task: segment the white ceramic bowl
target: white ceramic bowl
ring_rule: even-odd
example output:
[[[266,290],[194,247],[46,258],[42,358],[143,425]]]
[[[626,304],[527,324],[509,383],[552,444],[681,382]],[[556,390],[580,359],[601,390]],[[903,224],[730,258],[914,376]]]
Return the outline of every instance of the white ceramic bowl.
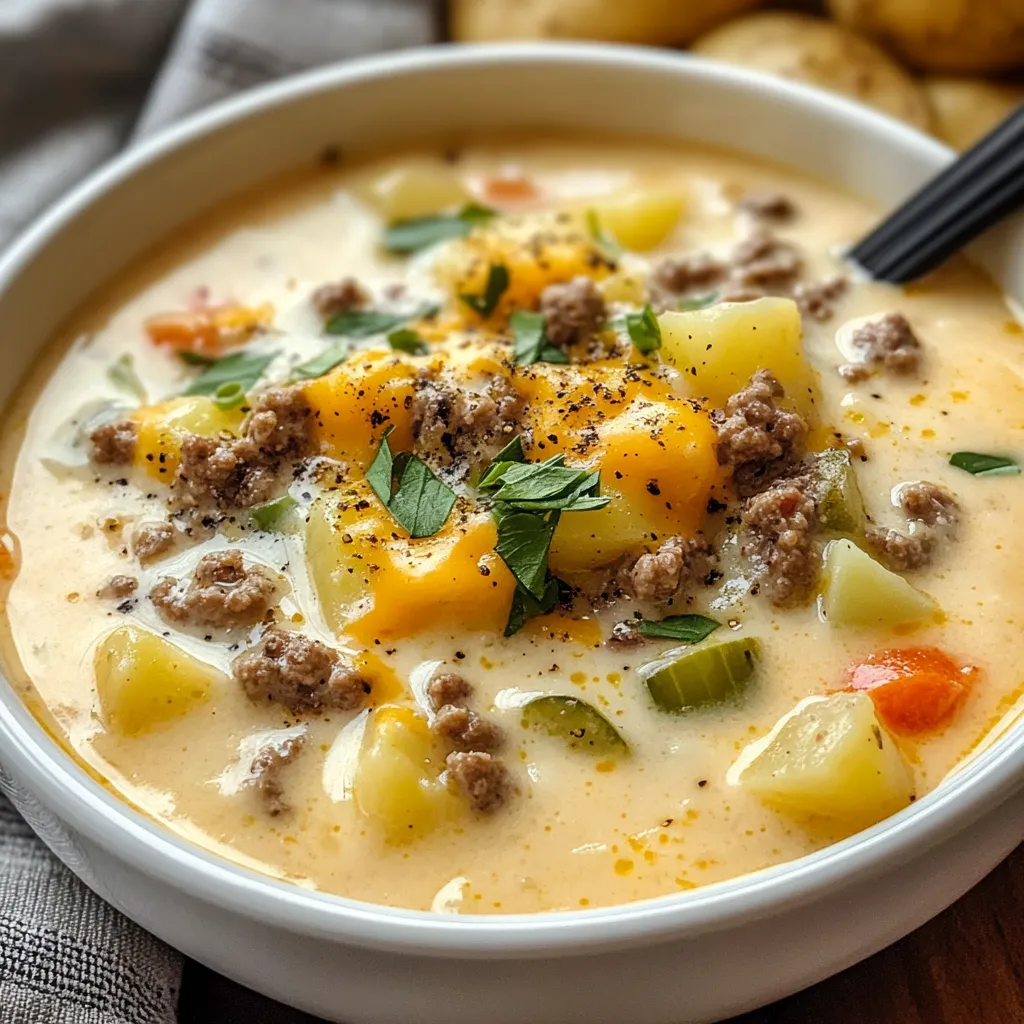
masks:
[[[220,860],[145,819],[102,788],[63,754],[5,684],[0,685],[0,785],[56,853],[102,897],[179,949],[248,986],[332,1020],[386,1024],[677,1024],[718,1019],[793,992],[861,959],[920,925],[970,888],[1023,838],[1024,729],[1015,731],[913,807],[848,840],[789,864],[690,892],[626,906],[565,913],[464,918],[386,908],[288,886]],[[592,46],[534,45],[430,50],[352,63],[273,85],[206,112],[138,147],[92,176],[31,229],[0,261],[0,317],[5,365],[0,400],[8,395],[55,330],[86,296],[183,221],[256,182],[313,158],[328,143],[354,153],[363,147],[512,126],[573,127],[699,140],[789,164],[890,206],[951,158],[949,150],[904,125],[835,97],[754,74],[655,51]],[[990,237],[977,255],[1006,288],[1024,301],[1024,228],[1019,222]]]

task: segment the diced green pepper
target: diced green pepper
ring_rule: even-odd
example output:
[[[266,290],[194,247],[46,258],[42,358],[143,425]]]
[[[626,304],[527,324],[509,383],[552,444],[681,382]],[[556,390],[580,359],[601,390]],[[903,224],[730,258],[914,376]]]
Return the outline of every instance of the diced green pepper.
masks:
[[[662,710],[670,712],[687,712],[741,698],[753,677],[760,652],[759,642],[750,636],[725,641],[671,651],[659,660],[641,668],[640,672],[656,705]]]
[[[549,695],[532,699],[522,707],[522,721],[523,728],[534,729],[564,740],[569,749],[599,755],[619,754],[628,754],[628,745],[623,737],[607,718],[591,705],[580,699],[564,695]]]
[[[831,532],[853,537],[860,537],[864,533],[866,518],[863,501],[849,451],[841,448],[832,448],[819,453],[815,459],[815,470],[817,478],[816,496],[819,519],[824,527]]]

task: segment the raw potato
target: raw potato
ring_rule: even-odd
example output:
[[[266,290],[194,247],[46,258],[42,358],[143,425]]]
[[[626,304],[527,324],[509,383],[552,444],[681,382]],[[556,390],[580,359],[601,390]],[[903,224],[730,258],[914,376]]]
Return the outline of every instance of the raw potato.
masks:
[[[576,38],[665,45],[688,43],[702,33],[738,13],[756,7],[762,0],[514,0],[450,0],[450,18],[452,35],[455,40],[465,42],[513,39]]]
[[[738,776],[738,783],[766,801],[790,812],[835,818],[854,828],[864,828],[906,807],[914,797],[914,783],[909,769],[891,736],[879,725],[870,696],[862,693],[839,693],[823,700],[810,700],[780,722]]]
[[[695,53],[764,71],[840,93],[864,103],[924,130],[930,130],[932,120],[927,102],[917,82],[882,50],[871,42],[839,26],[812,16],[791,12],[765,12],[751,15],[730,23],[699,39],[692,49]]]
[[[925,70],[960,72],[980,72],[1010,70],[1024,64],[1024,4],[1019,0],[829,0],[830,10],[836,19],[852,29],[874,38],[912,65]]]
[[[1019,104],[1024,101],[1024,83],[999,83],[976,79],[935,76],[923,80],[923,88],[932,108],[935,134],[955,148],[963,150],[968,148],[1008,115]]]

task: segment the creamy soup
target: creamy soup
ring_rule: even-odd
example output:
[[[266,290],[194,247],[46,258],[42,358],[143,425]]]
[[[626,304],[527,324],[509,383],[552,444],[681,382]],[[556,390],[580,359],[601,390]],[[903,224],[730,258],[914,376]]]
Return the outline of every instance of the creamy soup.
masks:
[[[1001,293],[964,261],[906,289],[861,281],[838,257],[879,212],[815,180],[719,152],[644,143],[506,141],[321,166],[208,217],[143,260],[70,322],[9,413],[3,440],[6,604],[3,652],[8,677],[65,748],[129,803],[188,840],[251,868],[307,887],[381,903],[459,913],[527,912],[622,903],[700,886],[803,856],[907,807],[1012,720],[1020,682],[1021,512],[1021,330]]]

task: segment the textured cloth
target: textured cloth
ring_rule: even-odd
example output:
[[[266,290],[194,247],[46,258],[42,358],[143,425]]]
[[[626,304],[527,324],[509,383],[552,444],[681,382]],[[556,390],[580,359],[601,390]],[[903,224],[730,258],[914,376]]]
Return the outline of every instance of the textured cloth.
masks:
[[[338,58],[428,43],[436,38],[439,17],[434,0],[0,0],[0,248],[43,207],[130,141],[208,103],[248,87]],[[0,795],[0,1024],[174,1024],[182,967],[181,957],[106,906],[56,861]]]

